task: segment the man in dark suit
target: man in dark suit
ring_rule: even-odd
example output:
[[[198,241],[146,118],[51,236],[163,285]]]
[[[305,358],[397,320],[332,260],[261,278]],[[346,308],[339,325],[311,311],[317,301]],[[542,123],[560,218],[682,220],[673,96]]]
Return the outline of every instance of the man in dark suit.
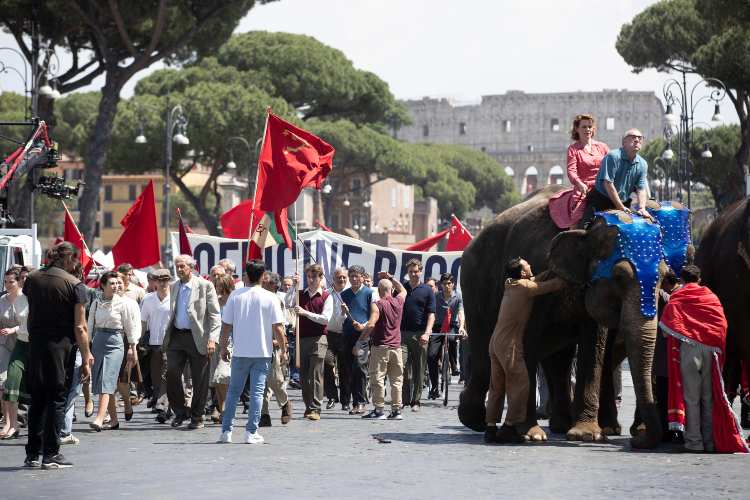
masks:
[[[167,354],[167,394],[170,405],[175,414],[171,427],[179,427],[190,417],[189,429],[203,429],[203,418],[209,383],[209,361],[216,348],[220,333],[221,320],[217,295],[212,283],[194,274],[195,261],[190,255],[179,255],[175,260],[175,268],[179,280],[173,284],[170,293],[170,319],[162,348]],[[182,374],[188,361],[190,365],[193,390],[190,413],[186,406],[184,389],[182,383]]]

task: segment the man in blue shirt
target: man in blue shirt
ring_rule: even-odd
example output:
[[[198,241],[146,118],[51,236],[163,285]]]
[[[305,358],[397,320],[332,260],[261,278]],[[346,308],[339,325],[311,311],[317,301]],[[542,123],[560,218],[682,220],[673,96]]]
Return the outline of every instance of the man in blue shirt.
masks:
[[[582,219],[589,222],[594,212],[615,209],[630,213],[630,194],[636,191],[638,199],[638,214],[644,217],[651,218],[645,208],[647,200],[647,176],[648,166],[646,161],[638,154],[643,143],[643,134],[637,129],[629,129],[623,138],[621,148],[609,152],[603,159],[596,179],[595,188],[588,193],[587,200],[587,216]]]
[[[370,306],[372,302],[372,289],[364,285],[365,269],[358,265],[353,265],[348,268],[350,287],[341,293],[342,309],[347,316],[343,324],[343,351],[345,361],[339,369],[345,374],[342,378],[341,397],[342,409],[349,408],[349,391],[352,397],[352,408],[349,414],[366,414],[367,396],[367,360],[364,354],[358,355],[359,351],[365,348],[358,343],[364,325],[370,320]],[[354,325],[353,320],[362,327],[358,330]],[[350,384],[350,389],[344,385],[348,380]]]
[[[407,291],[407,295],[404,306],[401,327],[401,340],[404,370],[402,393],[403,393],[402,404],[411,406],[413,412],[418,412],[420,408],[426,362],[427,346],[435,320],[436,301],[433,289],[421,281],[423,267],[421,262],[417,259],[411,259],[406,265],[409,280],[404,285]]]

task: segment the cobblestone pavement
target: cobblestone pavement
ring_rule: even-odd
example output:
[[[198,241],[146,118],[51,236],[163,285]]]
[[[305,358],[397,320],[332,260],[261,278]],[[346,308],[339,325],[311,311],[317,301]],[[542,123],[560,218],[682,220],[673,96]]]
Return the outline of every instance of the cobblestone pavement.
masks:
[[[749,498],[749,456],[683,454],[669,447],[649,452],[631,451],[625,436],[600,444],[566,442],[563,436],[554,436],[545,444],[506,446],[484,446],[481,434],[468,431],[457,421],[456,410],[459,385],[453,384],[448,408],[429,400],[420,413],[405,412],[404,421],[366,421],[338,410],[325,411],[320,422],[301,420],[300,391],[289,391],[295,404],[294,419],[287,427],[280,424],[278,408],[272,410],[273,427],[260,429],[267,442],[263,445],[216,444],[220,428],[212,424],[198,431],[176,430],[156,423],[144,405],[137,408],[132,422],[122,422],[120,430],[98,433],[89,430],[81,409],[73,431],[81,441],[79,446],[64,446],[63,451],[76,467],[55,472],[20,468],[24,458],[25,431],[20,440],[0,443],[0,499],[51,498],[73,498],[94,499],[128,497],[170,499],[211,498],[241,494],[254,498],[353,498],[500,498],[653,498],[664,499],[688,496],[700,498]],[[626,430],[631,423],[634,403],[629,373],[625,372],[621,423]],[[235,428],[235,442],[241,440],[245,420],[238,410],[239,426]]]

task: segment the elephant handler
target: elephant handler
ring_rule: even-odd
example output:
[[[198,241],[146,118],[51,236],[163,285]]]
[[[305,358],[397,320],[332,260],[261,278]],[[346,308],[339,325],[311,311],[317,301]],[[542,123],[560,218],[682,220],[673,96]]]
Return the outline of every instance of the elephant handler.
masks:
[[[634,191],[637,195],[638,207],[637,214],[652,220],[651,216],[645,209],[648,198],[647,189],[647,179],[648,165],[645,159],[638,154],[643,144],[644,138],[641,132],[637,129],[629,129],[625,134],[622,140],[622,147],[611,151],[603,158],[593,189],[589,191],[586,200],[587,208],[581,223],[590,223],[594,216],[594,212],[615,209],[630,213],[630,196]]]
[[[526,421],[526,411],[529,389],[529,380],[524,357],[523,342],[526,325],[532,310],[534,297],[557,291],[564,287],[564,281],[557,277],[543,282],[535,282],[529,263],[518,256],[508,262],[505,269],[506,275],[505,288],[495,328],[490,340],[489,349],[491,368],[490,388],[486,405],[486,422],[485,443],[521,443],[529,438],[524,434],[528,431],[518,427]],[[502,414],[503,401],[507,394],[508,408],[504,425],[498,431],[497,423]]]
[[[669,376],[668,413],[670,429],[684,431],[685,451],[692,452],[748,453],[748,448],[742,437],[739,423],[726,398],[722,379],[723,357],[726,341],[727,323],[722,306],[717,296],[706,287],[700,285],[700,269],[694,265],[686,265],[680,275],[685,286],[672,293],[661,317],[660,326],[667,335],[668,371]]]

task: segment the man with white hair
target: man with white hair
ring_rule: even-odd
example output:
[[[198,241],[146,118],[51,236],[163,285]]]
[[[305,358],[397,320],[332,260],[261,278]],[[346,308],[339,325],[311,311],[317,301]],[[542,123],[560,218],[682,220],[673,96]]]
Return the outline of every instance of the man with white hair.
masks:
[[[241,280],[237,273],[236,268],[234,261],[228,258],[225,258],[218,261],[217,265],[219,265],[223,267],[228,275],[232,276],[236,284],[241,281]]]
[[[209,359],[214,352],[220,335],[221,319],[217,295],[212,283],[194,274],[196,263],[192,256],[182,254],[175,258],[175,267],[178,279],[172,286],[170,293],[170,321],[161,347],[167,354],[167,394],[171,407],[175,414],[172,427],[180,427],[186,419],[190,419],[189,429],[199,429],[204,427],[203,418],[208,391]],[[193,392],[190,414],[186,406],[184,389],[182,383],[182,374],[188,360],[190,364]]]
[[[587,213],[583,220],[590,220],[594,212],[612,209],[630,212],[630,194],[636,191],[638,202],[637,214],[650,219],[651,217],[646,210],[647,194],[647,178],[648,166],[646,161],[638,153],[642,146],[644,139],[643,134],[637,129],[633,128],[626,131],[622,141],[622,147],[611,151],[603,158],[595,183],[595,188],[590,191],[587,197]]]

